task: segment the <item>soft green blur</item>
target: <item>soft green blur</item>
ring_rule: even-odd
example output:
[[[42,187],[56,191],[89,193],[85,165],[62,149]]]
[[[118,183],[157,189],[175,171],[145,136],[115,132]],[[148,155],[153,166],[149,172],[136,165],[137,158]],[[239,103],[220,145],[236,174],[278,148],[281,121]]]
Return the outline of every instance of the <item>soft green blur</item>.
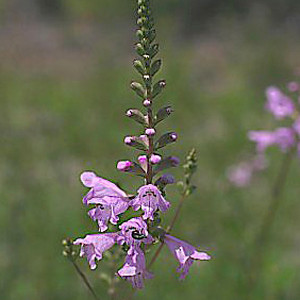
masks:
[[[117,172],[115,166],[118,159],[133,158],[135,154],[121,143],[125,135],[138,133],[140,128],[123,115],[127,108],[142,106],[128,86],[131,79],[138,78],[132,67],[134,37],[133,0],[53,1],[2,0],[0,7],[1,22],[0,39],[0,94],[1,112],[0,183],[1,189],[0,212],[0,300],[32,300],[93,299],[70,264],[61,254],[63,237],[77,237],[96,230],[96,226],[87,216],[80,197],[86,192],[79,180],[79,174],[84,170],[94,170],[99,175],[112,180],[132,194],[141,183],[139,179]],[[214,6],[205,1],[153,1],[159,41],[164,65],[160,75],[167,80],[167,88],[155,105],[172,104],[176,112],[159,128],[177,131],[180,137],[177,143],[165,150],[183,159],[190,148],[195,147],[198,153],[199,167],[194,179],[198,189],[186,202],[173,234],[209,252],[213,257],[212,261],[193,265],[185,282],[178,282],[175,260],[165,248],[153,269],[156,278],[147,282],[145,290],[135,294],[136,299],[240,300],[245,299],[288,299],[295,300],[300,298],[299,213],[299,162],[295,159],[273,228],[271,242],[265,250],[265,260],[255,289],[247,290],[251,244],[258,230],[270,199],[270,190],[283,155],[275,150],[269,153],[270,167],[256,178],[249,188],[240,190],[230,186],[226,179],[226,169],[253,152],[255,147],[245,138],[249,129],[274,128],[276,122],[263,110],[265,87],[272,84],[282,87],[289,81],[298,79],[300,60],[300,28],[298,2],[278,0],[275,6],[270,1],[238,2],[230,1],[229,8],[217,0]],[[99,277],[102,261],[96,271],[90,271],[85,260],[79,260],[80,265],[104,300],[106,287]],[[179,199],[175,186],[168,188],[171,209],[163,221],[166,225],[173,214]],[[178,169],[175,173],[178,180],[182,177],[182,171]]]

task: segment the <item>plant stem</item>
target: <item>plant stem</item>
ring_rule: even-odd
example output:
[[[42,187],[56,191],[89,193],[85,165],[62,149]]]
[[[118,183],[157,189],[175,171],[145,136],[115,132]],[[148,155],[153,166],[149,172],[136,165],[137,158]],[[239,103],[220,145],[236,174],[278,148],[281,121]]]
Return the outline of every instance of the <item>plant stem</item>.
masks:
[[[178,218],[180,212],[182,208],[184,201],[186,197],[186,189],[185,189],[180,200],[176,210],[175,213],[174,217],[172,219],[170,224],[167,229],[166,233],[169,234],[172,230]],[[162,241],[161,243],[158,249],[157,249],[150,262],[148,265],[149,270],[151,267],[157,259],[164,245],[164,244]]]
[[[75,261],[71,260],[71,261],[77,272],[85,284],[92,294],[95,300],[100,300],[96,294],[94,290],[88,280],[84,273],[83,273]]]
[[[251,260],[250,273],[250,285],[251,291],[256,283],[258,278],[257,274],[258,274],[261,268],[264,257],[264,251],[269,239],[271,231],[277,212],[279,208],[282,197],[281,196],[284,190],[285,184],[286,186],[287,177],[291,164],[294,153],[294,151],[291,151],[284,156],[279,172],[276,178],[273,186],[271,190],[271,200],[262,222],[262,225],[258,234],[254,242],[254,251],[253,256]]]

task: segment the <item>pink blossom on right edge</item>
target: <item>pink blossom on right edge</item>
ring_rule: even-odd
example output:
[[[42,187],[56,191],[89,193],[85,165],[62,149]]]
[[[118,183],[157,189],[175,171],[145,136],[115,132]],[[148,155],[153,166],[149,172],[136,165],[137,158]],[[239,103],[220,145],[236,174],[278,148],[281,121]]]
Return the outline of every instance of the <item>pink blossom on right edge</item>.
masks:
[[[266,89],[267,102],[265,108],[273,114],[275,118],[279,120],[284,118],[293,114],[295,109],[293,101],[287,96],[280,91],[281,90],[276,87],[272,86]]]
[[[164,240],[164,242],[175,257],[179,262],[180,264],[177,270],[180,274],[180,279],[184,279],[188,273],[191,266],[195,260],[209,260],[212,258],[206,253],[197,251],[196,248],[184,241],[178,239],[170,235],[166,234]]]

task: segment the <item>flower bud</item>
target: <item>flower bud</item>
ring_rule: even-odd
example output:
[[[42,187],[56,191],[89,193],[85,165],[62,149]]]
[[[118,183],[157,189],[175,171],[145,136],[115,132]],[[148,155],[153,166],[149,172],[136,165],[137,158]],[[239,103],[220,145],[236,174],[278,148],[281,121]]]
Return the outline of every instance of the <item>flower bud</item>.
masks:
[[[149,51],[149,54],[151,58],[154,58],[156,56],[159,51],[159,45],[157,44],[153,44],[155,45],[152,45]]]
[[[175,183],[175,179],[173,175],[171,174],[164,174],[156,180],[155,185],[161,187],[159,188],[164,188],[167,184],[171,184]]]
[[[152,102],[151,100],[147,99],[145,100],[144,100],[143,104],[146,108],[147,107],[151,106]]]
[[[154,98],[161,93],[163,89],[166,85],[166,84],[165,80],[161,80],[159,81],[155,84],[154,84],[152,92],[152,97]]]
[[[151,66],[150,72],[151,76],[153,76],[160,70],[162,63],[162,62],[159,58],[159,60],[154,61],[152,65]]]
[[[139,43],[138,42],[135,46],[135,49],[138,55],[143,56],[145,54],[145,50],[143,46]]]
[[[144,176],[145,174],[144,170],[137,164],[134,162],[128,161],[129,160],[125,161],[119,161],[117,164],[117,169],[120,171],[124,172],[128,172],[138,176]]]
[[[154,169],[153,171],[155,175],[156,174],[161,171],[172,167],[176,167],[178,166],[180,162],[178,158],[174,156],[170,156],[160,161]]]
[[[148,124],[147,119],[139,110],[135,109],[129,109],[128,111],[127,109],[126,116],[127,116],[131,118],[137,122],[145,126]]]
[[[170,107],[172,106],[166,106],[162,108],[157,112],[154,123],[155,125],[157,124],[169,116],[173,111],[174,110]]]
[[[146,151],[148,147],[147,146],[141,138],[134,136],[127,136],[126,138],[125,136],[124,143],[127,145],[143,151]]]
[[[130,87],[135,91],[137,95],[143,98],[144,98],[146,91],[142,84],[137,82],[133,82],[135,81],[131,82]]]
[[[299,89],[299,84],[296,82],[289,82],[288,84],[288,88],[290,92],[297,92]]]
[[[153,164],[157,164],[160,163],[160,162],[162,159],[160,155],[152,154],[150,158],[150,162]]]
[[[135,68],[140,74],[144,75],[144,74],[146,71],[141,61],[137,59],[136,58],[133,62],[134,69]]]
[[[160,148],[164,147],[169,144],[176,141],[177,139],[177,134],[174,132],[170,132],[172,133],[167,133],[163,135],[159,138],[155,144],[155,148],[156,150]]]
[[[138,157],[138,161],[140,165],[145,172],[147,172],[147,167],[148,163],[147,160],[147,156],[145,155],[141,155]]]
[[[120,171],[127,171],[133,164],[132,162],[127,160],[128,161],[119,161],[117,164],[117,169]]]
[[[155,135],[156,132],[154,128],[148,128],[145,130],[145,134],[148,136],[152,136]]]

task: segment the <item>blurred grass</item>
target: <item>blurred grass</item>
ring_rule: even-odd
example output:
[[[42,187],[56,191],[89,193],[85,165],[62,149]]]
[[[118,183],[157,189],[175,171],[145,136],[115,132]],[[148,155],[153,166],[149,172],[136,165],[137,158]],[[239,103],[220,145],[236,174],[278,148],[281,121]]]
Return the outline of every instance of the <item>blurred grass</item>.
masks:
[[[86,169],[95,170],[99,175],[113,180],[129,192],[134,192],[141,181],[115,171],[115,164],[118,159],[133,158],[133,154],[121,142],[127,133],[136,133],[138,128],[123,115],[128,107],[140,107],[140,101],[134,97],[128,87],[128,82],[136,76],[129,66],[134,53],[130,49],[133,42],[132,31],[128,24],[118,33],[117,28],[101,30],[98,43],[84,47],[85,41],[72,24],[63,29],[64,56],[56,56],[49,51],[44,59],[39,52],[26,56],[19,49],[18,64],[14,64],[14,54],[2,59],[0,67],[1,130],[0,167],[1,202],[0,211],[0,296],[4,300],[79,299],[90,297],[70,264],[61,255],[61,239],[67,236],[76,237],[97,230],[95,225],[87,216],[80,200],[84,190],[79,181],[79,174]],[[237,190],[227,184],[225,176],[226,168],[240,159],[245,153],[253,151],[253,146],[246,139],[246,130],[275,126],[263,109],[265,87],[270,84],[283,84],[291,80],[299,62],[300,43],[296,33],[288,28],[275,29],[261,16],[239,22],[221,19],[210,31],[192,40],[185,40],[176,35],[176,28],[167,26],[172,19],[158,18],[159,36],[162,46],[161,56],[164,61],[162,76],[168,81],[167,89],[156,105],[172,103],[176,112],[161,128],[179,132],[179,142],[167,150],[183,159],[189,149],[194,146],[198,150],[199,168],[195,181],[199,189],[185,204],[181,217],[174,230],[174,234],[210,252],[214,258],[211,262],[193,266],[187,279],[179,284],[175,273],[176,263],[165,248],[154,269],[155,278],[147,282],[145,290],[137,293],[137,299],[245,299],[249,294],[246,284],[251,244],[269,200],[269,190],[280,164],[281,154],[276,151],[270,152],[271,167],[247,190]],[[299,207],[299,163],[295,160],[276,222],[273,229],[272,241],[262,271],[259,288],[253,292],[253,299],[299,299]],[[82,260],[80,264],[100,294],[104,293],[105,287],[99,278],[100,264],[96,272],[89,272],[86,261]],[[178,198],[174,187],[170,187],[168,200],[174,205],[166,218],[166,223],[173,214]],[[178,180],[182,174],[178,169],[175,173]],[[99,38],[92,32],[94,41]]]

